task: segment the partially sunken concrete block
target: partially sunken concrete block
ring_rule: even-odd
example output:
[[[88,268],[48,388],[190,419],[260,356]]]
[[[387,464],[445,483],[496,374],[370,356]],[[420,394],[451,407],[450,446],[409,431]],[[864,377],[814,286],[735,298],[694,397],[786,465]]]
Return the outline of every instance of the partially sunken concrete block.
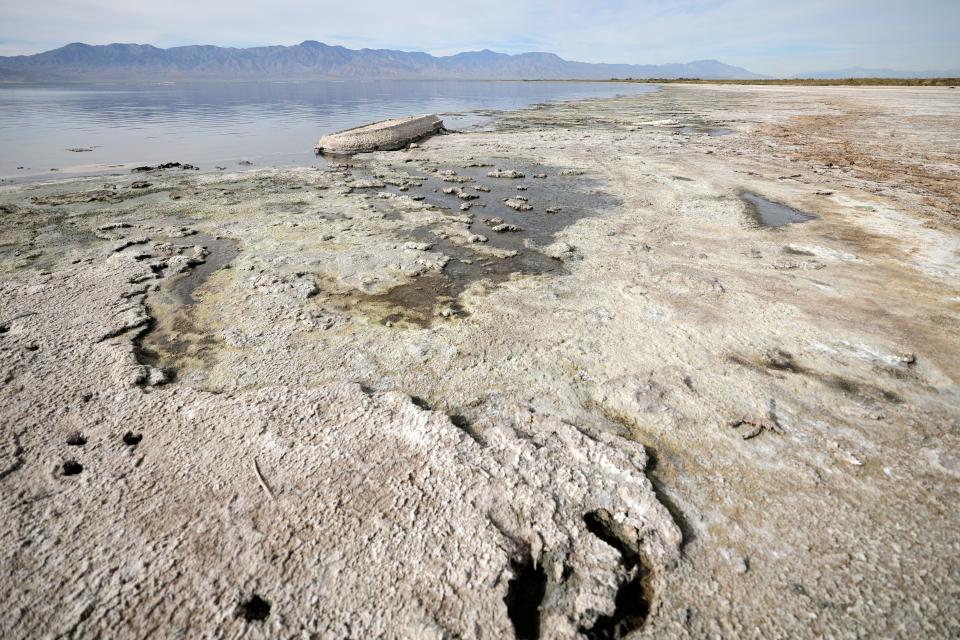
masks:
[[[382,121],[346,130],[321,137],[315,148],[315,152],[337,155],[346,155],[365,152],[399,149],[426,136],[444,130],[443,122],[436,114],[429,114]]]

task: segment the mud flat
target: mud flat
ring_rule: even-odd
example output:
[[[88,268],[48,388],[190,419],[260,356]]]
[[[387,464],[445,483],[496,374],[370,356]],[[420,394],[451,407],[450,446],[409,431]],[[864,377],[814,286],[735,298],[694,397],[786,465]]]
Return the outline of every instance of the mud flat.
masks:
[[[960,631],[960,450],[960,210],[960,96],[946,89],[670,86],[650,95],[543,106],[501,115],[490,131],[431,137],[415,149],[358,155],[345,164],[232,173],[165,171],[11,186],[0,188],[0,545],[3,561],[1,637],[542,637],[956,637]]]

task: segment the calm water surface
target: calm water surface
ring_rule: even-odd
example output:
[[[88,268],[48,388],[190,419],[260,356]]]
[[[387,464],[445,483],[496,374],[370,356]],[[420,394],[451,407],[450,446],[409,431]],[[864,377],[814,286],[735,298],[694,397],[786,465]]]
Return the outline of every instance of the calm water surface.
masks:
[[[200,169],[212,169],[217,165],[232,168],[245,159],[259,166],[309,165],[316,162],[311,147],[322,134],[377,120],[416,113],[442,113],[448,128],[461,129],[484,124],[484,111],[515,109],[538,103],[649,92],[655,89],[649,85],[546,82],[398,81],[314,81],[308,82],[124,85],[0,86],[0,176],[7,180],[53,176],[51,171],[93,173],[117,164],[154,164],[176,161],[200,165]],[[89,152],[70,152],[70,148],[90,148]]]

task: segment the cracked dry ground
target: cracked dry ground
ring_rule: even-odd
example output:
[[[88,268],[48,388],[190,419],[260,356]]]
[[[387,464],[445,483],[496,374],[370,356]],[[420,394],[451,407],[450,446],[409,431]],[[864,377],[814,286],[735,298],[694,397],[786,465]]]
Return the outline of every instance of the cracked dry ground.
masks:
[[[434,137],[411,150],[358,156],[347,165],[226,173],[156,172],[147,176],[96,177],[0,188],[0,536],[4,638],[63,637],[465,637],[956,637],[960,631],[960,517],[957,510],[960,342],[960,249],[956,221],[960,92],[942,89],[670,87],[649,95],[547,106],[501,115],[494,130]],[[765,228],[755,204],[770,201],[815,216],[804,223]]]

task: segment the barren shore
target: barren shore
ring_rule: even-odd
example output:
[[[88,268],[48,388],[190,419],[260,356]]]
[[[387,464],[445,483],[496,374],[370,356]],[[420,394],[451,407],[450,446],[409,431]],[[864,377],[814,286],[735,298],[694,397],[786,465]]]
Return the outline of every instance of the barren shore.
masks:
[[[490,130],[435,136],[409,149],[367,154],[319,168],[227,172],[161,171],[0,187],[0,593],[2,638],[616,638],[957,638],[960,624],[960,91],[948,89],[669,85],[649,95],[548,105],[502,114]]]

